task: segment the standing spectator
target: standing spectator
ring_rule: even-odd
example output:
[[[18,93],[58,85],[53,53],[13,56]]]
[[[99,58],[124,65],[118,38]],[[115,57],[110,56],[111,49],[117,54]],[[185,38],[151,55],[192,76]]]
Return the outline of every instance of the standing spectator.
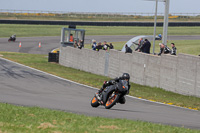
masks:
[[[107,43],[108,42],[104,41],[103,50],[108,50],[109,46],[110,47]]]
[[[125,53],[132,53],[132,49],[129,47],[128,46],[126,43],[125,47],[125,51],[126,49]]]
[[[96,40],[93,39],[92,42],[92,49],[95,50],[96,50],[96,44],[97,46],[96,41]]]
[[[132,42],[137,45],[139,46],[135,49],[135,51],[139,51],[140,53],[140,50],[144,42],[143,38],[140,38],[138,43]]]
[[[75,40],[73,46],[75,49],[78,45],[77,40]]]
[[[151,44],[148,40],[149,39],[145,39],[144,44],[141,46],[140,51],[144,52],[142,53],[146,53],[150,54],[150,50]]]
[[[81,40],[79,41],[82,47],[84,47],[84,43],[83,40]]]
[[[100,51],[98,50],[102,49],[102,46],[100,41],[96,47],[96,51]]]
[[[114,49],[114,45],[113,47],[112,43],[110,43],[110,49]]]
[[[69,42],[73,42],[74,41],[73,34],[70,34],[70,38]]]
[[[164,43],[159,43],[160,47],[160,53],[158,54],[159,56],[163,53],[166,54],[171,53],[170,47],[169,49],[166,45],[162,44]]]
[[[174,43],[171,43],[172,50],[171,51],[171,55],[176,55],[177,50]]]
[[[81,49],[82,49],[83,46],[82,45],[80,41],[78,44],[78,48]]]

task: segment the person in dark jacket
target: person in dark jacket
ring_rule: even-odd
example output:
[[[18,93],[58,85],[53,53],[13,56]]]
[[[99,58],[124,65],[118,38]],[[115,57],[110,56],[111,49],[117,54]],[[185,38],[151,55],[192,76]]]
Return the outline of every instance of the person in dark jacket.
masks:
[[[114,45],[113,47],[112,43],[110,43],[110,49],[114,49]]]
[[[98,92],[96,95],[97,98],[100,102],[102,99],[100,96],[102,92],[106,87],[111,85],[115,85],[121,81],[119,80],[123,80],[127,81],[122,83],[126,83],[122,85],[125,86],[129,89],[128,90],[127,94],[129,94],[130,87],[131,87],[129,83],[130,77],[131,76],[127,73],[122,73],[124,74],[120,77],[118,77],[109,81],[105,81],[102,87]],[[123,97],[118,101],[122,104],[124,104],[126,100],[125,101],[125,97]]]
[[[79,47],[77,48],[82,49],[82,47],[83,47],[81,43],[79,41],[78,46]]]
[[[164,43],[159,43],[160,47],[160,51],[158,55],[160,56],[162,53],[167,54],[171,53],[170,47],[169,49],[166,45],[162,44]]]
[[[104,41],[104,45],[102,47],[103,50],[107,50],[111,47],[106,43],[108,42]]]
[[[81,40],[79,41],[82,47],[84,47],[84,42],[85,41]]]
[[[98,51],[102,49],[102,47],[101,42],[99,42],[96,47],[96,51]]]
[[[171,43],[172,50],[171,51],[171,55],[176,55],[177,50],[174,43]]]
[[[150,54],[150,50],[151,44],[148,40],[149,39],[145,39],[144,44],[141,46],[140,51],[144,52],[142,53],[146,53]]]
[[[125,48],[125,53],[132,53],[132,49],[129,47],[128,46],[126,43]]]

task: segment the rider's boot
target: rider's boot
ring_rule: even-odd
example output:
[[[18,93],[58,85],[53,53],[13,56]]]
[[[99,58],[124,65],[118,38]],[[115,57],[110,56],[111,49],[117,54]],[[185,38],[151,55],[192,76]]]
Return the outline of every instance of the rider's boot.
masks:
[[[104,89],[102,87],[96,94],[97,99],[100,101],[102,101],[102,95],[101,94]]]
[[[96,93],[96,96],[99,101],[101,101],[101,96],[100,95],[102,94]]]

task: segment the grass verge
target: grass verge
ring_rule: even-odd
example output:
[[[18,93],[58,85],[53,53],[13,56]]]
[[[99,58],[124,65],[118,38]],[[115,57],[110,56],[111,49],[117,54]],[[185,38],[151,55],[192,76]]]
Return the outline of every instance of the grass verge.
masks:
[[[60,36],[60,32],[62,27],[67,27],[69,26],[57,25],[34,25],[6,24],[0,24],[0,37],[10,37],[12,34],[16,34],[18,38],[19,37],[25,37],[44,36]],[[77,26],[77,29],[85,29],[86,31],[86,35],[153,35],[153,31],[154,31],[153,27],[146,27],[128,26]],[[168,35],[200,35],[200,27],[169,27],[168,30]],[[161,27],[157,27],[157,33],[155,34],[159,34],[163,32],[163,28]]]
[[[84,84],[98,88],[100,88],[105,80],[110,80],[110,78],[78,70],[71,68],[65,67],[55,63],[48,63],[46,55],[35,55],[23,53],[22,53],[0,52],[3,56],[3,57],[8,59],[28,66],[47,72],[58,76],[64,78],[80,83]],[[160,102],[168,104],[173,105],[190,108],[191,109],[200,110],[200,98],[195,97],[191,96],[186,96],[178,94],[163,90],[164,89],[154,87],[144,86],[137,84],[131,83],[132,87],[130,91],[130,95],[142,98]]]
[[[1,107],[0,116],[0,133],[13,133],[11,132],[18,133],[27,132],[38,133],[42,132],[43,133],[71,133],[73,132],[80,133],[103,132],[108,133],[112,132],[119,133],[130,133],[134,132],[141,133],[152,133],[150,132],[157,133],[199,133],[199,130],[194,130],[188,129],[181,127],[175,127],[157,124],[153,124],[148,122],[135,121],[124,119],[113,119],[97,117],[90,117],[83,115],[74,114],[65,112],[46,109],[35,107],[24,107],[12,105],[8,104],[0,103],[0,109]]]

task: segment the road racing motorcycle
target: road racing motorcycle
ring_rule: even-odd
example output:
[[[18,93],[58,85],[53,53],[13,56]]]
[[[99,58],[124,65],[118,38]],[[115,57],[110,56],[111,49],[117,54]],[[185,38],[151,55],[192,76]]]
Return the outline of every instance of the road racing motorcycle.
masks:
[[[102,100],[98,99],[98,93],[95,94],[91,101],[91,105],[92,107],[96,107],[101,106],[99,105],[105,106],[106,109],[109,109],[113,107],[116,103],[120,103],[123,104],[125,103],[125,99],[124,96],[129,93],[129,88],[130,88],[126,80],[120,80],[119,82],[113,85],[111,85],[105,88],[102,92],[99,97],[102,98],[100,99]]]
[[[11,36],[8,40],[8,42],[13,41],[14,43],[16,39],[16,35]]]

